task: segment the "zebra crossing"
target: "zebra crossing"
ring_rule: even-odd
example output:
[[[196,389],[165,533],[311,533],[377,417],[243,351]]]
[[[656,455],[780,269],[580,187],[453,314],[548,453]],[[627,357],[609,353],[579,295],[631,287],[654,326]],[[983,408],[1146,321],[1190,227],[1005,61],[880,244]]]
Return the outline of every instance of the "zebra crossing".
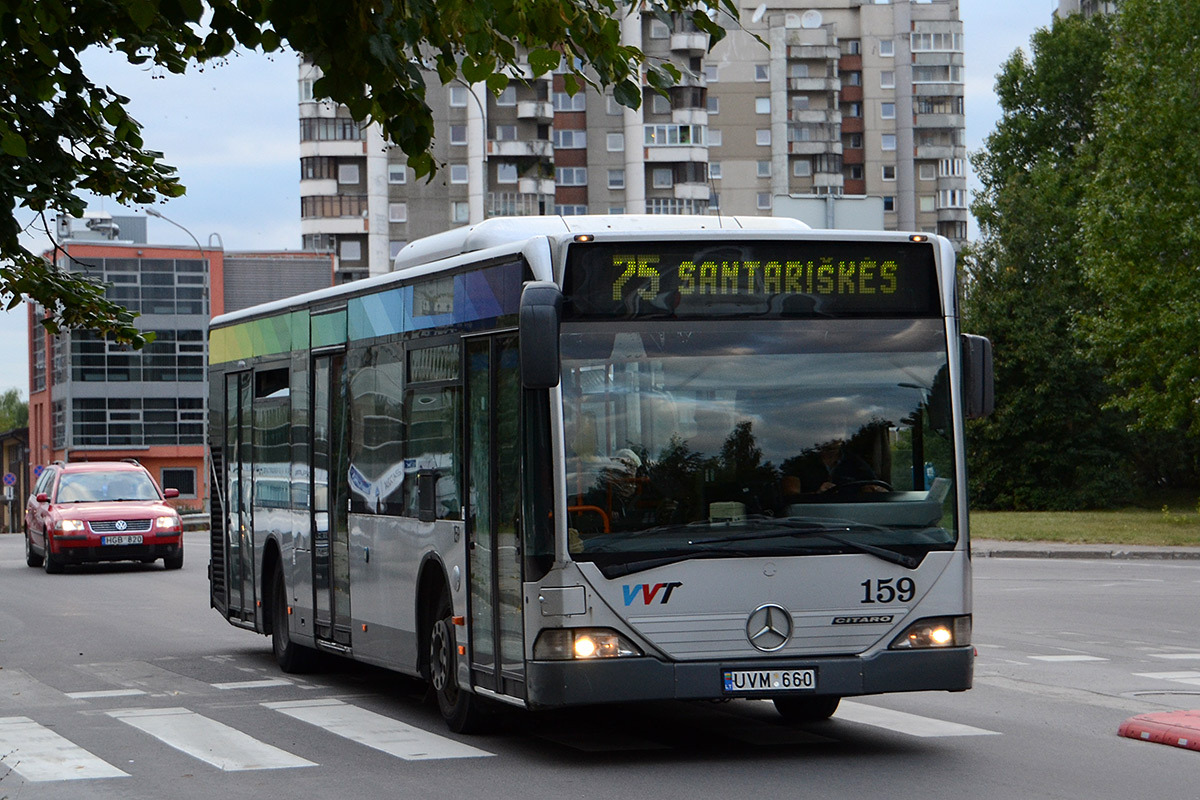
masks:
[[[486,759],[496,754],[480,746],[490,740],[467,743],[365,707],[362,696],[334,697],[328,688],[285,677],[256,677],[203,684],[194,680],[187,693],[163,694],[158,666],[133,663],[107,669],[107,675],[137,676],[147,688],[128,685],[60,692],[17,670],[0,670],[0,695],[6,683],[27,689],[38,700],[15,714],[10,703],[0,704],[0,776],[10,772],[29,783],[131,778],[130,766],[117,743],[109,753],[92,743],[89,748],[72,741],[72,719],[87,720],[91,742],[107,742],[110,737],[95,735],[95,725],[117,725],[225,773],[318,768],[320,763],[279,745],[296,739],[280,732],[301,725],[404,761],[415,762],[449,759]],[[857,725],[879,728],[914,737],[996,735],[993,731],[886,709],[861,702],[844,701],[836,717],[843,736]],[[827,729],[818,733],[782,726],[772,714],[714,717],[702,708],[695,713],[729,740],[751,744],[813,744],[835,740]],[[581,752],[672,748],[671,742],[638,739],[618,730],[583,732],[572,725],[560,731],[542,731],[531,734]],[[237,728],[251,718],[259,737]],[[231,724],[225,711],[237,708],[237,722]],[[223,703],[233,693],[243,702]],[[770,701],[746,701],[761,704],[765,710]]]

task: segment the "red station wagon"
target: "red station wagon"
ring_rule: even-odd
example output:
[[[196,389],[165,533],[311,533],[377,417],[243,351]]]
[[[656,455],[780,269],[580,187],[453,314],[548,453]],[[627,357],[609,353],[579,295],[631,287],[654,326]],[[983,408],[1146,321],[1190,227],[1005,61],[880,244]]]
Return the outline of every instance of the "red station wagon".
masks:
[[[68,563],[133,560],[149,563],[161,557],[167,569],[180,569],[183,563],[182,521],[177,511],[164,501],[178,496],[178,489],[161,490],[149,472],[134,460],[115,462],[57,463],[46,468],[38,479],[26,507],[25,519],[27,564],[31,567],[43,566],[47,573],[58,573]]]

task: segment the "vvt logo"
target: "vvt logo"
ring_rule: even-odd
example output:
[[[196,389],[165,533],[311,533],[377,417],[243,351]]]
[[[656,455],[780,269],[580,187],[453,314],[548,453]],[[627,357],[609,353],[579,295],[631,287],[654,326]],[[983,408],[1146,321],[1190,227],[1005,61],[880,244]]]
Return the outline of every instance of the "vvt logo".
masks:
[[[630,606],[640,597],[643,605],[650,605],[662,591],[662,596],[658,602],[663,605],[668,602],[673,591],[682,586],[682,582],[668,582],[670,583],[623,585],[625,606]]]

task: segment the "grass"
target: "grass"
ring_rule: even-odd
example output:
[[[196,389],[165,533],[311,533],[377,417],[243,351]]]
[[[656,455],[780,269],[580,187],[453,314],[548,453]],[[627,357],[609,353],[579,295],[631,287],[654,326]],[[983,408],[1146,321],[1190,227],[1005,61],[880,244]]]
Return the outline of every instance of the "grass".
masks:
[[[1040,541],[1091,544],[1113,544],[1159,546],[1200,546],[1200,510],[1193,499],[1191,508],[1184,504],[1187,498],[1163,497],[1157,507],[1139,507],[1107,511],[1052,512],[1021,512],[973,511],[970,518],[972,538],[1008,541]]]

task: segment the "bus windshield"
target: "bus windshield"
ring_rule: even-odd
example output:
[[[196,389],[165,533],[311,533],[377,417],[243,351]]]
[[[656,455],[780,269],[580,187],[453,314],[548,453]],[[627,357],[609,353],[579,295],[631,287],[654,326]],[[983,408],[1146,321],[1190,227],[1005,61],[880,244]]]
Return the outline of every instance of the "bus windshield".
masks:
[[[575,561],[593,561],[610,575],[681,559],[740,555],[792,555],[870,552],[913,567],[929,550],[951,549],[957,539],[951,489],[955,468],[950,433],[945,327],[942,319],[859,319],[753,321],[737,320],[584,322],[564,324],[562,331],[564,426],[569,549]]]

